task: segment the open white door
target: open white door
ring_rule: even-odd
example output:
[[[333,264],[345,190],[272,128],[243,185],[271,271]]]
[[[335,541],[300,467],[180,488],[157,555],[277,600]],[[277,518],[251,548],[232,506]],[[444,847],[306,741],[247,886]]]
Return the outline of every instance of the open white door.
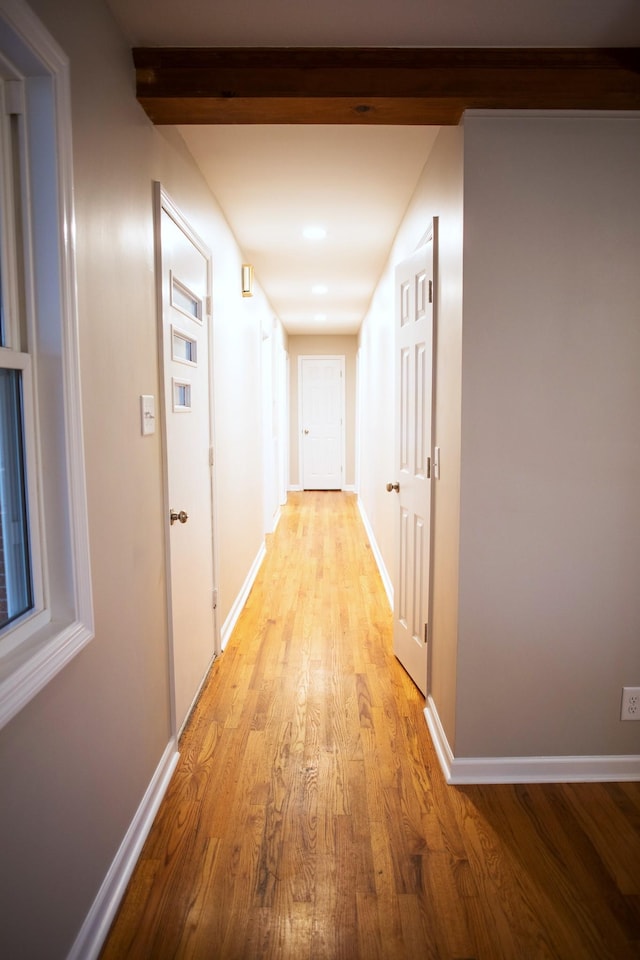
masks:
[[[301,476],[303,489],[331,490],[342,489],[344,456],[344,417],[345,399],[344,378],[345,356],[300,356],[299,361],[299,377],[300,407],[299,422],[301,430]]]
[[[396,476],[386,487],[397,499],[397,558],[394,589],[394,652],[422,693],[427,695],[427,649],[430,567],[431,459],[433,335],[433,237],[410,258],[398,266],[396,272],[396,450],[395,454]]]
[[[160,249],[160,271],[162,302],[162,355],[164,375],[164,418],[165,434],[169,587],[169,613],[172,642],[173,703],[176,734],[183,727],[216,651],[214,604],[212,477],[211,395],[209,345],[210,260],[209,253],[167,197],[159,191]]]

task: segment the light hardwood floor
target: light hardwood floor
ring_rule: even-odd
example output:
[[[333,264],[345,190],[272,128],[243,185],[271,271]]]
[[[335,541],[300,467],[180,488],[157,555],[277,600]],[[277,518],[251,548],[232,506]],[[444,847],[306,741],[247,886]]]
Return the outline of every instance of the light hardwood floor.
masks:
[[[424,700],[391,653],[391,616],[352,495],[337,493],[291,494],[253,590],[225,653],[217,662],[181,742],[181,759],[102,953],[103,960],[186,958],[225,960],[357,960],[433,960],[623,960],[640,957],[640,784],[448,787],[443,780],[423,716]]]

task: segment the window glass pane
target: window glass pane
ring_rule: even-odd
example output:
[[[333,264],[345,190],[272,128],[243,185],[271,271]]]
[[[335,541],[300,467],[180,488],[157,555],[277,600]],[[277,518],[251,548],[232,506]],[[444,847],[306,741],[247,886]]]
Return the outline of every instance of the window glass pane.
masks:
[[[188,411],[191,407],[191,384],[186,381],[180,381],[173,378],[173,406],[174,412]]]
[[[201,300],[176,278],[172,276],[171,283],[171,302],[173,306],[190,316],[199,321],[202,319],[202,305]]]
[[[184,362],[194,364],[197,362],[197,345],[195,341],[180,332],[173,331],[173,359],[179,362]]]
[[[21,374],[20,370],[0,369],[0,628],[30,609],[33,605],[26,502],[21,384]]]

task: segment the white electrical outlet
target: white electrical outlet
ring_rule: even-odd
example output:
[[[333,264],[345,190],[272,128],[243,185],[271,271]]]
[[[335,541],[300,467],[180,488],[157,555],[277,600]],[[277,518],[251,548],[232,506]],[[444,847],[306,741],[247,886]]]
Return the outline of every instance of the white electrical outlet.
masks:
[[[622,691],[621,720],[640,720],[640,687],[624,687]]]

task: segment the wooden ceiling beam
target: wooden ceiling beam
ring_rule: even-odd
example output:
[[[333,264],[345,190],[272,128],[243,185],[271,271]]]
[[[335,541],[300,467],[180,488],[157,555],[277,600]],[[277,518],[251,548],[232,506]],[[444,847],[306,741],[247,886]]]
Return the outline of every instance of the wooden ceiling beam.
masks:
[[[574,49],[476,49],[242,48],[134,48],[137,98],[154,124],[261,123],[319,123],[456,125],[466,109],[543,110],[640,110],[640,48]]]

